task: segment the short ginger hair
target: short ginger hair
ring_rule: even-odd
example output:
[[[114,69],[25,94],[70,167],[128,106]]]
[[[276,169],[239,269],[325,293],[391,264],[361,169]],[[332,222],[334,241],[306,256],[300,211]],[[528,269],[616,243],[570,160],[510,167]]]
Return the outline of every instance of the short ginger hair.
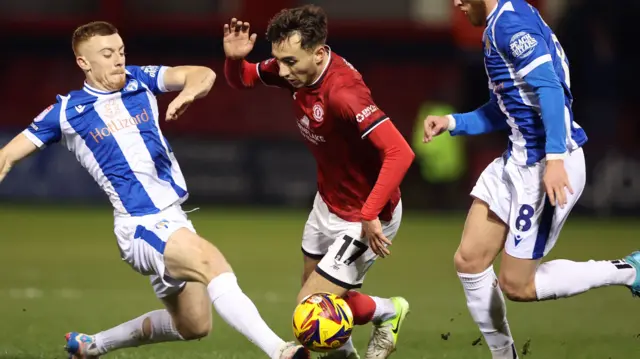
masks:
[[[77,53],[77,50],[80,44],[86,41],[95,36],[107,36],[119,33],[116,27],[110,23],[103,21],[95,21],[80,26],[73,32],[72,39],[72,46],[74,53]]]

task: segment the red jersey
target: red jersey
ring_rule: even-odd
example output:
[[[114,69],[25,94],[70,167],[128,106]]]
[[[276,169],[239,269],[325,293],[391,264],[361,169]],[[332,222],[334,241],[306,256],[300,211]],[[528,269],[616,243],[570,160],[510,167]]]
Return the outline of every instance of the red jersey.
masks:
[[[400,199],[399,185],[413,158],[413,153],[388,117],[374,102],[369,89],[358,72],[345,59],[331,52],[328,62],[321,75],[312,85],[296,89],[279,76],[279,64],[272,58],[253,65],[245,61],[227,60],[225,73],[230,84],[234,87],[251,87],[257,82],[288,89],[293,97],[296,123],[317,164],[318,191],[331,212],[343,219],[352,222],[379,217],[383,221],[391,221],[392,214]],[[396,156],[395,166],[389,167],[386,182],[380,180],[382,168],[392,162]],[[378,194],[373,190],[378,185]]]

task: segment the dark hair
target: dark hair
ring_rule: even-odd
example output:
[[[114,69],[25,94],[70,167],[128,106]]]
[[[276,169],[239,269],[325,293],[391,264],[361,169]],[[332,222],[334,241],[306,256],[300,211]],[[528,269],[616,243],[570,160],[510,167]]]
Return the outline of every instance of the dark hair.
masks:
[[[327,16],[323,9],[314,5],[305,5],[300,7],[288,9],[283,9],[272,18],[269,23],[266,34],[267,40],[273,43],[280,43],[296,33],[300,34],[301,40],[301,47],[304,49],[310,49],[320,44],[324,44],[327,38]]]
[[[117,28],[113,25],[107,22],[101,21],[95,21],[79,26],[74,32],[72,36],[72,47],[75,53],[80,43],[86,41],[95,36],[107,36],[112,35],[118,33]]]

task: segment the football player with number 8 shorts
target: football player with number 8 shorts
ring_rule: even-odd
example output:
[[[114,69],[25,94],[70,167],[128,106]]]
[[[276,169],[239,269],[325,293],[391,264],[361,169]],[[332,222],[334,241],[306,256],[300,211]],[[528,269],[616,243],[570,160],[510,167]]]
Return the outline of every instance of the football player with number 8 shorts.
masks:
[[[374,103],[370,91],[355,68],[326,45],[327,17],[321,8],[309,5],[281,11],[272,18],[267,29],[267,38],[272,44],[272,58],[258,63],[251,63],[245,60],[256,40],[256,34],[250,34],[250,23],[233,19],[224,27],[225,75],[229,84],[236,89],[248,89],[260,84],[281,88],[293,97],[295,120],[305,142],[316,160],[318,191],[302,235],[303,269],[303,286],[298,296],[298,301],[315,292],[328,292],[344,297],[352,310],[355,324],[373,323],[374,327],[366,355],[367,359],[387,358],[395,348],[399,329],[409,309],[407,301],[400,297],[384,298],[373,297],[354,291],[362,285],[366,272],[378,257],[384,257],[390,253],[388,248],[399,229],[402,213],[399,186],[414,157],[412,150],[386,114]],[[332,358],[359,358],[350,339],[345,345],[328,355]]]
[[[574,296],[594,288],[612,285],[628,287],[636,297],[640,292],[640,252],[635,252],[622,259],[580,262],[561,259],[540,263],[554,246],[565,222],[584,189],[586,178],[584,153],[582,147],[588,141],[585,132],[573,119],[568,59],[558,39],[535,8],[523,0],[454,0],[454,4],[464,12],[474,26],[485,26],[483,38],[485,68],[489,78],[490,100],[475,111],[444,116],[428,116],[424,124],[425,142],[447,130],[453,135],[475,135],[503,130],[510,130],[508,150],[484,170],[471,192],[474,197],[454,260],[465,293],[470,314],[482,332],[494,359],[518,359],[507,319],[503,292],[513,301],[543,301]],[[502,250],[500,274],[496,276],[492,264]]]

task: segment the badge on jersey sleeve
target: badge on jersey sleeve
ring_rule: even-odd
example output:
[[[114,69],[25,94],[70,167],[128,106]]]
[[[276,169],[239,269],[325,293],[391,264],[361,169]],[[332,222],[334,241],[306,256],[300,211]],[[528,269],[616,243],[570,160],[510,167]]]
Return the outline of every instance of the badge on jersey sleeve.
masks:
[[[39,131],[39,127],[35,124],[43,120],[48,113],[53,109],[54,105],[51,105],[48,107],[35,117],[30,125],[33,130],[35,131]]]
[[[532,37],[529,33],[522,31],[512,36],[510,41],[509,46],[511,53],[514,58],[524,58],[532,54],[534,50],[538,43],[536,39]]]
[[[53,109],[54,105],[50,105],[37,116],[34,118],[33,123],[42,121],[47,114]]]

